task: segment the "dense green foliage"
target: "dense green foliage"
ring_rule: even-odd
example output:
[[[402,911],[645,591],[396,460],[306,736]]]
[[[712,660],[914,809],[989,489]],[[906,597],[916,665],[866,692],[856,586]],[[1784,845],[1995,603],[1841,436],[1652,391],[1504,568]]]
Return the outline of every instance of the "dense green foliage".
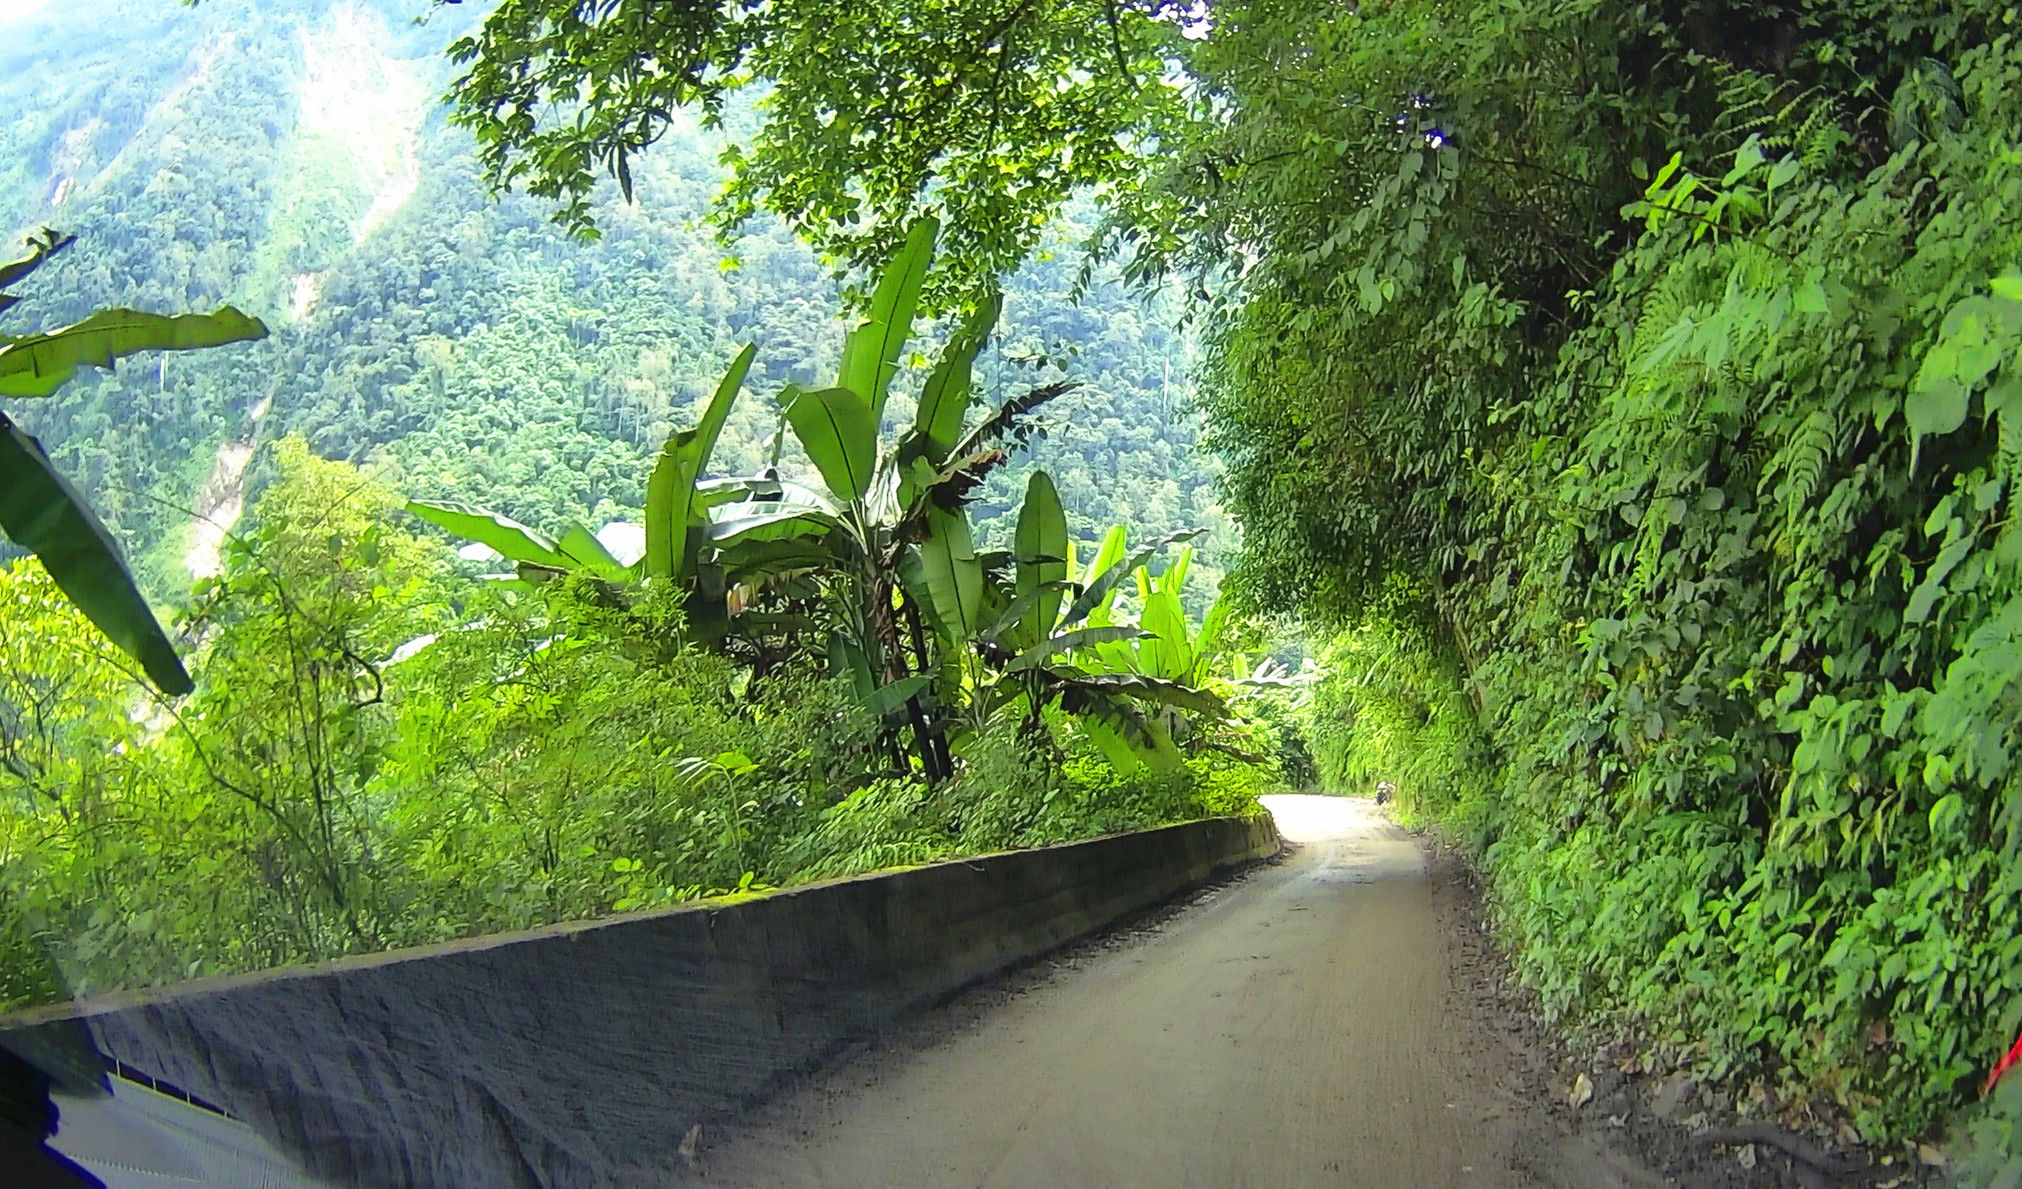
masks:
[[[1404,777],[1406,807],[1458,823],[1483,847],[1519,963],[1553,1012],[1646,1040],[1657,1056],[1755,1080],[1768,1107],[1811,1096],[1832,1100],[1874,1138],[1923,1132],[1961,1103],[2022,1021],[2022,941],[2016,941],[2016,730],[2022,719],[2022,546],[2011,489],[2022,448],[2022,245],[2015,236],[2019,50],[2012,7],[1975,0],[1884,6],[1857,0],[1450,5],[1109,5],[1114,54],[1050,33],[1077,5],[952,2],[900,8],[865,40],[947,24],[1005,32],[999,62],[1054,90],[969,73],[988,40],[939,67],[896,45],[861,67],[863,102],[837,98],[812,59],[753,68],[785,98],[769,136],[827,128],[818,160],[742,164],[738,189],[840,251],[899,232],[898,213],[947,201],[933,169],[884,170],[885,150],[965,176],[980,148],[964,119],[974,101],[1035,121],[1050,104],[1079,105],[1078,129],[1148,150],[1094,162],[1111,220],[1101,240],[1145,280],[1176,271],[1195,282],[1212,331],[1201,377],[1244,546],[1232,579],[1254,609],[1298,608],[1317,624],[1350,625],[1313,730],[1330,775]],[[478,55],[462,113],[488,136],[498,181],[547,183],[573,194],[631,149],[594,118],[736,89],[754,29],[807,21],[803,9],[696,9],[695,68],[670,90],[628,90],[616,63],[527,35],[572,5],[528,2]],[[538,125],[491,83],[520,66],[594,121]],[[1044,168],[1067,140],[1042,124],[1011,167]],[[595,9],[613,43],[644,34],[624,4]],[[1015,205],[977,243],[1017,244]],[[1016,30],[1074,67],[1011,53]],[[1142,72],[1133,57],[1156,44],[1176,68]],[[891,100],[924,81],[943,86],[934,103]]]
[[[951,227],[926,303],[960,315],[1033,248],[1093,232],[1097,255],[1056,248],[1005,282],[1007,344],[1077,344],[1084,392],[1057,402],[1085,452],[1043,454],[1075,538],[1110,520],[1157,533],[1187,527],[1207,502],[1183,471],[1190,421],[1150,393],[1186,341],[1146,330],[1182,276],[1208,331],[1198,373],[1243,545],[1229,584],[1255,612],[1294,611],[1339,637],[1301,715],[1323,779],[1396,782],[1405,814],[1444,823],[1480,849],[1517,966],[1553,1014],[1742,1085],[1748,1110],[1793,1115],[1827,1102],[1877,1141],[1926,1134],[1964,1103],[2022,1022],[2017,735],[2022,723],[2022,542],[2013,490],[2022,453],[2022,49],[2012,7],[1989,0],[1310,4],[927,0],[869,7],[520,0],[361,37],[350,9],[260,20],[216,0],[256,51],[183,59],[151,44],[121,66],[160,96],[144,122],[87,68],[2,141],[13,194],[177,230],[174,249],[119,233],[71,292],[168,283],[180,306],[248,291],[295,312],[271,389],[243,379],[210,391],[278,415],[324,455],[384,458],[414,494],[502,507],[555,534],[648,504],[646,454],[699,412],[750,327],[764,327],[751,385],[802,392],[783,466],[871,529],[863,469],[899,453],[924,392],[905,380],[887,412],[817,327],[834,301],[829,268],[885,261],[925,210]],[[638,797],[573,828],[670,832],[580,839],[536,811],[499,869],[573,913],[603,902],[569,880],[625,876],[612,904],[1045,835],[1037,822],[1196,809],[1245,768],[1206,772],[1208,749],[1142,770],[1096,766],[1103,738],[1031,674],[1066,652],[1078,679],[1171,672],[1173,642],[1208,643],[1144,574],[1130,632],[1048,647],[1048,631],[1109,631],[1086,611],[998,647],[1054,581],[1052,495],[1005,468],[959,501],[975,530],[855,534],[894,563],[852,577],[859,645],[912,655],[843,691],[788,664],[752,668],[762,696],[711,700],[730,673],[710,649],[653,647],[691,628],[665,590],[612,600],[593,574],[551,583],[536,606],[494,594],[413,595],[409,630],[452,604],[465,627],[359,687],[355,657],[314,682],[337,733],[260,750],[290,759],[302,805],[268,816],[302,838],[264,893],[301,906],[293,953],[368,944],[385,919],[468,925],[480,906],[381,914],[344,881],[382,854],[414,793],[332,808],[329,751],[368,756],[349,788],[391,791],[400,771],[483,771],[532,736],[566,744],[514,811],[579,778],[580,755],[637,768]],[[228,427],[163,370],[137,424],[92,388],[50,412],[89,487],[150,542],[166,537],[108,478],[130,459],[187,493]],[[133,187],[124,172],[195,95],[221,113],[246,92],[303,95],[294,119],[236,120],[185,158],[226,200],[193,201],[183,172]],[[318,114],[316,52],[347,36],[365,46],[391,140]],[[911,717],[915,759],[894,759],[891,707],[932,687],[955,710],[1018,704],[1029,714],[975,719],[959,778],[931,756],[929,720]],[[445,85],[415,62],[457,35],[454,121],[477,135],[478,168],[403,95]],[[392,744],[428,739],[400,683],[441,665],[433,720],[467,762],[403,769]],[[756,472],[777,416],[747,401],[723,425],[722,472]],[[749,732],[754,716],[832,715],[870,705],[863,753],[816,729]],[[505,839],[458,808],[419,831],[448,863]],[[278,594],[212,645],[246,698],[271,678],[234,672],[232,638],[293,630]],[[1041,772],[1021,809],[950,798],[981,773]],[[580,665],[550,690],[462,712],[475,674],[520,692],[548,665]],[[724,275],[699,220],[722,184],[717,224],[757,229]],[[976,368],[993,390],[1040,389],[1059,375],[999,358]],[[946,564],[917,588],[887,573],[937,541]],[[881,622],[905,607],[938,612],[938,645]],[[1132,323],[1105,257],[1159,300]],[[449,579],[419,564],[368,589],[425,591]],[[552,203],[478,202],[476,176]],[[261,581],[235,552],[210,596]],[[588,247],[540,226],[542,212],[600,236]],[[1009,593],[985,626],[980,567]],[[850,426],[817,444],[815,407]],[[1076,312],[1046,303],[1079,284],[1091,300]],[[604,172],[638,207],[596,196]],[[629,701],[658,682],[693,696]],[[735,746],[696,748],[704,723]],[[401,547],[344,565],[396,565]],[[65,757],[87,783],[105,762]],[[841,800],[809,800],[810,772]]]
[[[1922,1132],[1967,1101],[2022,1022],[2015,846],[2022,794],[2012,762],[2022,710],[2022,543],[2012,491],[2022,450],[2022,244],[2011,214],[2022,197],[2022,57],[2002,6],[1928,5],[1892,18],[1857,3],[1674,18],[1659,6],[1516,5],[1482,9],[1251,10],[1279,68],[1235,37],[1197,59],[1239,114],[1205,136],[1202,151],[1248,162],[1210,187],[1173,170],[1171,200],[1219,212],[1178,258],[1209,269],[1236,247],[1254,253],[1218,323],[1207,380],[1235,508],[1248,529],[1236,579],[1255,601],[1295,600],[1313,616],[1351,625],[1314,700],[1322,772],[1339,781],[1395,780],[1407,811],[1449,823],[1482,847],[1520,968],[1554,1014],[1644,1040],[1658,1056],[1759,1083],[1758,1110],[1821,1096],[1876,1139]]]
[[[1170,24],[1145,21],[1169,6],[1108,0],[895,0],[873,5],[839,5],[825,0],[667,5],[637,1],[506,0],[450,52],[463,70],[454,87],[455,119],[475,132],[490,182],[558,200],[557,220],[580,230],[596,226],[589,197],[604,173],[631,193],[642,150],[662,139],[687,107],[717,125],[742,92],[762,93],[762,118],[744,125],[725,157],[733,171],[718,223],[733,228],[765,208],[824,248],[860,265],[880,261],[895,251],[916,211],[936,213],[951,227],[951,247],[930,290],[939,299],[970,292],[1019,265],[1041,244],[1044,225],[1078,189],[1102,190],[1131,173],[1147,132],[1180,115],[1178,97],[1162,81]]]
[[[416,536],[398,497],[375,480],[287,438],[272,448],[276,480],[254,509],[255,525],[228,544],[220,573],[199,586],[185,626],[196,639],[197,694],[178,703],[160,700],[27,561],[0,572],[0,908],[6,915],[0,1001],[11,1003],[422,942],[1253,808],[1269,771],[1216,753],[1200,752],[1168,770],[1118,773],[1066,717],[1049,716],[1039,736],[995,729],[969,742],[958,779],[933,789],[889,763],[848,686],[809,664],[788,664],[763,677],[706,650],[679,644],[679,593],[664,584],[630,607],[616,607],[588,576],[525,591],[458,578],[442,545]]]

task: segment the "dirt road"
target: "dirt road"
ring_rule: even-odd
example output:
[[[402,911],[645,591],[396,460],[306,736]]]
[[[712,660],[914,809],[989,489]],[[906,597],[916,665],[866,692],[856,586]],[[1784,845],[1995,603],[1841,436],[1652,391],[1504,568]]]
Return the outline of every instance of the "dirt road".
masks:
[[[950,1006],[908,1047],[864,1054],[768,1108],[745,1128],[702,1145],[702,1174],[709,1185],[854,1189],[885,1186],[1059,1189],[1071,1186],[1226,1189],[1236,1186],[1641,1186],[1667,1183],[1629,1159],[1553,1126],[1492,1020],[1468,1017],[1465,998],[1451,994],[1453,922],[1440,919],[1421,847],[1365,801],[1320,797],[1267,798],[1294,852],[1130,938],[1081,954],[1069,968],[996,1000]]]

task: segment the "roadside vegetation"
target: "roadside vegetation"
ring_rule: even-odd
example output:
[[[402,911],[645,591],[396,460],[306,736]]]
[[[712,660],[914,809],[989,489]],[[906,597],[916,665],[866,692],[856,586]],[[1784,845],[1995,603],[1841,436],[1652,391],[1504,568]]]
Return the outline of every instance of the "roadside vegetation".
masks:
[[[1194,533],[1134,545],[1123,528],[1077,543],[1046,473],[1032,474],[1008,550],[978,549],[966,507],[1030,431],[1027,417],[1070,386],[1045,385],[986,408],[971,371],[996,321],[996,301],[981,302],[930,368],[900,367],[937,227],[922,220],[844,340],[837,384],[778,394],[777,425],[815,461],[813,474],[712,475],[715,438],[740,395],[754,348],[736,356],[696,425],[669,437],[644,485],[643,556],[622,560],[580,524],[550,534],[466,505],[401,500],[380,477],[314,455],[298,437],[270,446],[275,477],[178,623],[197,673],[192,690],[144,604],[131,597],[108,616],[50,579],[80,544],[97,551],[94,578],[121,574],[117,552],[74,492],[14,491],[9,508],[60,510],[61,533],[15,536],[42,556],[0,569],[0,757],[12,796],[0,817],[7,942],[0,989],[12,1004],[528,926],[1209,816],[1251,813],[1275,779],[1272,728],[1231,708],[1249,639],[1221,601],[1193,623],[1182,605]],[[509,571],[473,577],[427,521],[487,546]],[[913,409],[892,441],[880,442],[885,404],[903,378]],[[156,633],[124,650],[122,614]]]
[[[1351,790],[1389,780],[1407,819],[1440,825],[1476,850],[1515,967],[1558,1022],[1725,1085],[1743,1112],[1903,1150],[1965,1119],[1987,1173],[2022,1145],[2014,1077],[1980,1110],[1987,1074],[2021,1029],[2022,534],[2013,489],[2022,452],[2022,28],[1995,0],[1319,5],[1253,0],[1187,7],[1094,0],[781,0],[756,7],[527,0],[461,20],[450,114],[491,187],[539,197],[569,233],[627,243],[626,199],[650,192],[655,144],[724,135],[718,231],[788,229],[850,276],[841,356],[801,350],[739,397],[750,359],[727,341],[682,363],[693,397],[629,458],[556,450],[514,485],[492,458],[464,490],[416,490],[412,513],[504,555],[514,581],[479,584],[382,491],[349,534],[311,531],[314,484],[428,483],[427,470],[358,477],[287,445],[252,535],[196,600],[197,693],[136,715],[130,690],[107,693],[90,770],[195,772],[273,839],[195,851],[308,913],[296,932],[327,952],[432,930],[586,911],[1192,814],[1236,810],[1279,774]],[[1065,473],[1012,483],[1001,458],[1074,379],[1071,366],[1021,384],[992,369],[992,402],[968,412],[976,352],[1022,264],[1064,290],[1187,293],[1207,442],[1242,539],[1223,582],[1189,601],[1175,486],[1145,489],[1121,538],[1063,518]],[[589,531],[577,456],[636,491],[644,554],[623,557]],[[408,458],[454,459],[455,441],[428,437],[471,407],[418,365],[381,388],[425,404]],[[1268,618],[1300,623],[1326,662],[1310,690],[1251,668]],[[224,721],[294,723],[301,747],[195,743]],[[315,444],[387,414],[324,384]],[[301,650],[288,624],[368,622],[398,600],[398,618]],[[94,929],[130,927],[81,874],[66,901]],[[36,615],[93,639],[21,569]],[[1074,276],[1048,257],[1066,225],[1087,234]],[[709,467],[722,425],[739,425],[736,468]],[[291,805],[233,764],[276,763]],[[903,348],[915,316],[937,320],[932,349]],[[310,620],[296,602],[354,569]]]

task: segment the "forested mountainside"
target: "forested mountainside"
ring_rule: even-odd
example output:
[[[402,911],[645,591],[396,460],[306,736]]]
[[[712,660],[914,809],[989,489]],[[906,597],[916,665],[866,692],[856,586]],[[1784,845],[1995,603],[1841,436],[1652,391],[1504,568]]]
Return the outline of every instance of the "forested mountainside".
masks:
[[[1033,224],[1040,248],[989,294],[935,305],[924,296],[933,262],[950,260],[939,219],[911,217],[890,254],[833,268],[767,215],[726,245],[708,220],[726,152],[762,117],[748,95],[721,108],[722,127],[682,115],[631,174],[637,202],[594,201],[595,240],[557,231],[548,202],[488,194],[465,132],[442,117],[452,36],[475,27],[480,5],[122,1],[12,9],[0,56],[0,207],[29,235],[0,271],[0,733],[0,1007],[417,943],[1217,815],[1252,815],[1281,772],[1254,678],[1264,633],[1219,598],[1213,545],[1229,543],[1186,379],[1194,363],[1170,288],[1126,287],[1078,254],[1093,211],[1069,200]]]
[[[408,495],[484,504],[539,527],[638,519],[648,458],[675,425],[688,423],[743,342],[760,343],[751,378],[758,391],[832,371],[839,346],[834,272],[770,218],[726,248],[702,222],[726,175],[716,163],[726,137],[685,118],[636,170],[636,203],[599,199],[600,240],[585,242],[552,225],[550,204],[514,195],[495,202],[478,179],[469,134],[446,124],[439,101],[454,75],[443,48],[474,25],[480,6],[437,8],[394,0],[267,4],[213,0],[194,10],[152,0],[82,0],[40,8],[0,39],[0,224],[20,231],[47,224],[79,237],[17,311],[46,325],[71,321],[99,305],[205,310],[229,300],[275,328],[270,340],[225,356],[165,356],[82,379],[21,416],[114,528],[156,598],[171,598],[214,562],[220,527],[240,511],[245,483],[265,480],[252,445],[296,431],[322,456],[381,465],[381,477]],[[1088,209],[1063,217],[1045,250],[1008,280],[1000,339],[979,366],[986,390],[1064,377],[1083,385],[1048,411],[1074,435],[1038,440],[1030,458],[1052,474],[1073,527],[1086,539],[1119,522],[1152,534],[1209,525],[1199,564],[1210,580],[1231,538],[1211,467],[1196,450],[1190,351],[1170,296],[1125,290],[1103,272],[1074,300]],[[716,455],[727,474],[755,470],[778,418],[763,401],[737,408]],[[1028,466],[997,473],[974,513],[985,539],[1003,540]]]

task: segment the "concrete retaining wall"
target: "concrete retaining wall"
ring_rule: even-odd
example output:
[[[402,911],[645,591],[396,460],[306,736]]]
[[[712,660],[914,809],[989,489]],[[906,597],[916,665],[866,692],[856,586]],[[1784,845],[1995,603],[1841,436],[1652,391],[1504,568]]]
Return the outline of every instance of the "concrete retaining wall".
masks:
[[[166,995],[72,1005],[5,1021],[13,1034],[86,1026],[104,1054],[224,1108],[334,1183],[391,1187],[566,1189],[667,1184],[678,1142],[692,1123],[731,1116],[849,1044],[892,1029],[905,1012],[936,1003],[979,980],[1198,887],[1229,868],[1279,850],[1269,818],[1256,822],[1218,819],[801,888],[742,903],[644,913],[189,985]]]

